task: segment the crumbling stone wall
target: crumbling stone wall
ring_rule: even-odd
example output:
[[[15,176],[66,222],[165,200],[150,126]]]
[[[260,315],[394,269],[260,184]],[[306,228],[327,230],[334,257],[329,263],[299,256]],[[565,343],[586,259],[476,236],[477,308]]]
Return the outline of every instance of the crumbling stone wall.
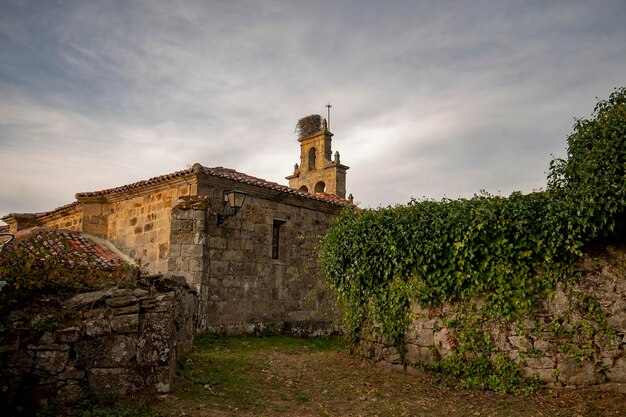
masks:
[[[490,323],[481,330],[488,332],[500,351],[504,352],[520,366],[523,374],[528,377],[536,377],[552,386],[572,388],[595,385],[602,389],[626,392],[626,245],[610,246],[586,255],[578,266],[582,277],[570,289],[560,283],[553,298],[545,300],[542,308],[538,309],[521,324],[502,321]],[[455,341],[455,330],[446,326],[446,322],[454,317],[459,310],[460,305],[448,305],[438,309],[422,309],[418,304],[413,306],[414,319],[405,335],[406,353],[403,360],[397,349],[371,329],[363,332],[359,344],[359,351],[363,356],[376,362],[401,369],[420,364],[432,365],[435,361],[449,357],[453,353]],[[595,309],[596,304],[601,312]]]
[[[11,333],[3,333],[0,349],[0,403],[3,409],[12,410],[15,414],[32,415],[33,409],[45,406],[52,398],[66,404],[76,403],[91,393],[100,400],[111,400],[139,393],[161,393],[169,391],[178,359],[191,349],[193,340],[193,319],[196,307],[196,296],[180,278],[168,276],[151,278],[147,286],[130,289],[113,287],[100,291],[80,294],[65,302],[59,316],[47,320],[43,329],[27,330],[19,327]]]

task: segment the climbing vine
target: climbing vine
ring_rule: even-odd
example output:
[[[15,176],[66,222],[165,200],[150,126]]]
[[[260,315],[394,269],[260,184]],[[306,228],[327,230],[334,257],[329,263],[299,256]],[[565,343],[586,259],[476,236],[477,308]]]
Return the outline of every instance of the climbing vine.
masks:
[[[410,321],[410,304],[415,301],[426,307],[436,307],[448,302],[482,299],[480,313],[483,317],[517,320],[534,307],[539,297],[552,295],[558,281],[572,275],[574,263],[581,255],[585,245],[598,239],[613,238],[625,229],[623,222],[626,204],[626,88],[621,88],[596,105],[591,118],[578,120],[568,140],[567,158],[553,160],[550,167],[547,190],[525,194],[516,192],[507,197],[496,196],[483,192],[468,199],[433,201],[412,200],[408,205],[358,211],[345,209],[332,223],[322,242],[324,270],[332,287],[336,289],[343,306],[345,331],[348,340],[356,341],[365,320],[374,320],[383,334],[401,348],[405,331]]]

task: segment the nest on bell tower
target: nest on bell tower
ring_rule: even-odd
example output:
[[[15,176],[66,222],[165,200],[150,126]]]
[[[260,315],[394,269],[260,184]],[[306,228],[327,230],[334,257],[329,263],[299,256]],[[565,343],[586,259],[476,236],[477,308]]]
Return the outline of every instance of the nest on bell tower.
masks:
[[[319,132],[322,128],[322,117],[317,114],[312,114],[298,120],[297,125],[296,123],[295,131],[300,139],[310,136],[314,133]]]

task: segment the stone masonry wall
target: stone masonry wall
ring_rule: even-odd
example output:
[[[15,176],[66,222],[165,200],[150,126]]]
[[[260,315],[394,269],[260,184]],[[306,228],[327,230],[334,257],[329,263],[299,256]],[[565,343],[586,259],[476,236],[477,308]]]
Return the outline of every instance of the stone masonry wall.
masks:
[[[107,239],[114,243],[118,249],[137,261],[148,273],[167,273],[168,263],[171,213],[171,209],[179,197],[189,194],[189,187],[183,186],[177,188],[160,190],[149,194],[135,197],[131,199],[108,203],[108,230]]]
[[[543,308],[539,309],[521,325],[501,321],[487,324],[482,330],[489,334],[500,351],[504,352],[520,366],[524,376],[536,377],[552,386],[570,388],[595,385],[602,389],[626,392],[626,246],[611,246],[586,256],[578,265],[583,277],[571,289],[559,284],[553,299],[545,300]],[[406,369],[405,365],[423,364],[431,365],[437,360],[448,357],[453,354],[455,343],[455,330],[445,326],[445,320],[454,317],[459,305],[427,310],[414,305],[413,310],[415,317],[405,336],[407,351],[403,361],[397,350],[374,331],[365,331],[359,343],[359,351],[366,358],[400,369]],[[603,314],[597,315],[592,307],[596,305],[595,298]],[[605,316],[607,331],[598,331],[601,327]]]
[[[208,266],[210,292],[207,309],[207,320],[212,330],[236,333],[258,331],[259,327],[268,325],[284,327],[284,331],[312,333],[332,330],[335,319],[334,304],[324,289],[319,260],[319,239],[326,231],[329,222],[334,215],[297,206],[250,196],[241,212],[222,227],[215,227],[216,217],[211,215],[208,224],[209,241],[208,246],[210,262]],[[272,233],[274,221],[281,222],[278,259],[272,259]]]
[[[137,262],[147,272],[152,274],[168,272],[168,267],[171,209],[179,197],[188,195],[194,191],[192,185],[172,186],[166,185],[150,193],[137,195],[131,198],[114,201],[108,201],[102,198],[88,199],[78,206],[67,211],[37,220],[37,225],[56,229],[60,228],[88,233],[109,240],[121,251]]]
[[[82,231],[83,214],[82,207],[73,208],[73,209],[65,215],[58,217],[51,217],[50,219],[46,219],[42,222],[41,227],[45,227],[55,229],[63,229],[75,231]]]
[[[204,197],[192,197],[178,205],[172,213],[172,227],[169,268],[171,272],[186,277],[188,283],[200,292],[198,323],[200,329],[221,333],[237,334],[258,332],[269,326],[278,331],[313,334],[326,333],[336,330],[337,317],[332,296],[325,289],[320,271],[318,242],[333,215],[319,211],[249,195],[241,211],[218,228],[216,214],[222,212],[222,189],[216,188],[203,190]],[[278,259],[272,259],[272,228],[275,220],[281,222],[279,253]]]
[[[199,293],[202,300],[206,299],[206,288],[203,289],[203,285],[207,280],[208,251],[207,222],[208,197],[186,196],[179,198],[178,203],[172,210],[171,217],[172,217],[170,235],[168,270],[173,272],[185,278],[187,283]]]
[[[84,399],[90,393],[100,400],[112,400],[137,393],[168,393],[179,357],[191,349],[193,340],[193,321],[196,305],[196,296],[184,283],[182,279],[170,276],[152,278],[147,286],[133,289],[111,288],[100,291],[80,294],[65,302],[62,310],[63,314],[48,319],[45,326],[34,330],[18,329],[9,334],[3,333],[0,349],[0,405],[12,415],[34,415],[34,410],[43,407],[53,398],[64,404],[72,404]],[[14,312],[17,318],[21,312]]]

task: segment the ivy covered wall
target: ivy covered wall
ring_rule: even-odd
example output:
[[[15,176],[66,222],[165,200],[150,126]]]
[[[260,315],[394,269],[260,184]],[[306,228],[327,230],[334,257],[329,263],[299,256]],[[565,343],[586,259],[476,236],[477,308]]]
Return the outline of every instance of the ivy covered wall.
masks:
[[[588,310],[575,316],[590,340],[615,339],[621,330],[607,323],[606,312],[596,294],[578,290],[581,274],[577,269],[584,250],[607,243],[623,241],[626,204],[626,88],[615,90],[608,99],[598,102],[591,118],[578,120],[568,140],[567,158],[551,161],[547,190],[527,194],[513,193],[508,198],[481,193],[470,199],[434,201],[412,201],[407,205],[354,212],[347,209],[333,222],[323,242],[323,263],[330,283],[337,291],[345,312],[344,321],[346,337],[355,345],[372,331],[396,349],[401,362],[405,362],[408,351],[406,336],[417,317],[411,311],[444,311],[451,306],[455,306],[442,325],[456,331],[450,338],[451,354],[428,365],[450,372],[471,385],[508,391],[522,386],[520,363],[499,348],[493,333],[481,330],[484,323],[526,330],[523,323],[537,318],[546,307],[546,300],[556,300],[555,295],[563,291]],[[598,355],[573,355],[576,360],[597,362]],[[587,343],[574,338],[572,345]],[[589,348],[599,352],[599,342]]]

